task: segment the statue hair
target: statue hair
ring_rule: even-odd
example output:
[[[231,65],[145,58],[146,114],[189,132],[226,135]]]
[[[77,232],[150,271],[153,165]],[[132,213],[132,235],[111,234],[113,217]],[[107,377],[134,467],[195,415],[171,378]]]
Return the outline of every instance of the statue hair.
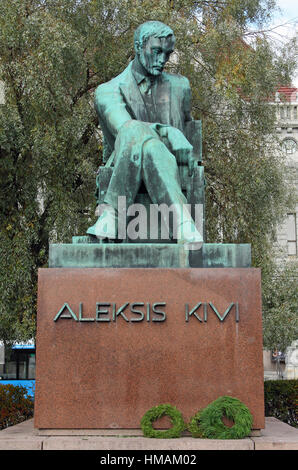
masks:
[[[172,36],[174,42],[175,38],[173,31],[170,27],[159,21],[148,21],[138,26],[139,27],[135,30],[134,37],[134,44],[138,43],[141,47],[145,44],[149,37],[155,37],[162,38]]]

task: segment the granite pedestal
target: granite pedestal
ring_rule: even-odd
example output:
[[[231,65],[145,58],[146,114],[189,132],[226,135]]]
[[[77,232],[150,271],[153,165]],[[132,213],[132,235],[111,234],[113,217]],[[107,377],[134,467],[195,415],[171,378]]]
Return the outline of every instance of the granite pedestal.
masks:
[[[199,410],[220,396],[227,395],[239,398],[247,405],[253,416],[253,429],[264,428],[264,410],[260,270],[252,268],[120,268],[52,268],[39,270],[38,300],[35,427],[51,429],[139,429],[142,416],[150,407],[163,403],[169,403],[177,407],[187,421]]]

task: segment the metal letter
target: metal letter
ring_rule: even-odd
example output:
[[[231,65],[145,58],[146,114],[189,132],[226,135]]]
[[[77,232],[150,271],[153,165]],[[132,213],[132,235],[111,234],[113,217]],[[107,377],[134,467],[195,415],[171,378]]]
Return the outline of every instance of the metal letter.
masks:
[[[125,320],[126,322],[130,322],[129,321],[125,315],[124,316],[123,312],[125,309],[129,304],[129,302],[127,302],[118,309],[116,313],[116,304],[113,304],[113,321],[116,321],[117,317],[117,316],[121,315]]]
[[[69,303],[64,303],[64,304],[57,314],[54,319],[55,323],[59,318],[66,319],[71,319],[71,318],[75,320],[75,321],[79,321],[78,320],[76,316],[68,304]],[[61,315],[66,308],[70,314],[71,315]]]
[[[205,301],[203,305],[204,315],[204,322],[207,322],[207,304]]]
[[[166,306],[166,304],[165,302],[162,302],[158,303],[154,303],[153,306],[153,312],[159,315],[162,315],[162,318],[158,319],[159,318],[153,318],[152,321],[155,322],[161,322],[165,321],[166,317],[166,316],[165,312],[156,310],[156,306]]]
[[[213,310],[216,314],[220,321],[223,322],[233,306],[234,306],[234,303],[231,303],[229,307],[227,308],[222,317],[221,316],[214,305],[210,302],[209,303],[209,304]]]
[[[239,322],[240,318],[239,317],[239,306],[238,302],[234,305],[236,305],[236,313],[235,318],[236,322]]]
[[[147,303],[147,314],[146,319],[148,323],[150,320],[150,303]]]
[[[92,322],[96,320],[93,318],[83,318],[83,304],[84,303],[80,302],[79,307],[79,321],[84,321],[89,322],[91,321]]]
[[[189,313],[189,305],[187,304],[185,304],[185,318],[186,322],[188,322],[191,315],[194,315],[201,323],[202,321],[202,319],[196,314],[196,310],[202,305],[202,302],[199,302]]]
[[[131,312],[134,313],[138,313],[136,314],[141,315],[141,318],[133,318],[129,321],[133,322],[136,322],[143,321],[144,317],[144,312],[135,309],[135,306],[144,306],[144,303],[133,303],[131,307]]]
[[[103,306],[109,307],[110,305],[110,303],[96,303],[96,321],[105,322],[110,322],[110,319],[108,318],[100,318],[99,315],[106,314],[110,313],[109,312],[108,310],[100,310],[100,307]]]

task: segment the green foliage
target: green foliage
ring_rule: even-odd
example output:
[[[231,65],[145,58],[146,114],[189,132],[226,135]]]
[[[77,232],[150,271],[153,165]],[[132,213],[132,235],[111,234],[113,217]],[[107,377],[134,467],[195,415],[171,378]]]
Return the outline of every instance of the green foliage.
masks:
[[[240,439],[248,436],[252,428],[253,418],[248,408],[238,399],[227,396],[223,396],[212,402],[205,408],[197,412],[190,420],[188,427],[184,422],[182,415],[176,408],[168,404],[163,404],[154,407],[146,412],[141,421],[141,426],[144,436],[154,438],[167,438],[180,437],[182,431],[187,428],[191,433],[192,437],[197,438],[226,439]],[[169,416],[173,425],[169,430],[158,430],[153,428],[152,423],[163,416]],[[229,420],[235,423],[232,427],[225,426],[222,417],[226,417]]]
[[[30,339],[35,333],[37,269],[47,265],[49,242],[70,242],[73,235],[82,235],[94,219],[95,200],[94,195],[96,170],[101,161],[102,142],[93,105],[93,93],[96,86],[119,74],[133,57],[133,32],[139,24],[149,19],[161,20],[172,27],[177,38],[177,54],[168,65],[168,70],[186,75],[190,80],[193,93],[193,116],[203,120],[203,154],[207,182],[206,193],[207,242],[252,243],[254,265],[267,269],[275,228],[289,202],[290,187],[285,182],[285,167],[282,155],[273,136],[275,119],[267,97],[273,96],[278,84],[288,82],[294,65],[292,49],[276,55],[264,33],[250,33],[249,24],[258,22],[263,25],[274,11],[274,0],[228,0],[224,2],[205,1],[133,0],[0,0],[0,78],[5,84],[5,104],[0,107],[0,335],[5,341]],[[250,37],[251,47],[243,42]]]
[[[297,280],[298,264],[295,260],[285,264],[281,263],[277,264],[272,264],[270,272],[263,276],[263,343],[265,348],[269,350],[276,350],[285,351],[288,346],[298,337],[298,284]]]
[[[188,425],[188,429],[192,436],[192,437],[197,438],[202,438],[204,437],[202,431],[200,427],[200,418],[202,410],[200,410],[191,418],[189,423]]]
[[[298,379],[294,380],[281,380],[265,381],[264,385],[265,399],[265,416],[272,416],[290,425],[298,428]]]
[[[33,415],[34,404],[32,400],[27,397],[27,391],[25,387],[20,386],[16,386],[9,384],[4,385],[0,384],[0,430],[9,426],[12,426],[32,417]]]
[[[193,437],[204,437],[214,439],[240,439],[248,436],[252,427],[252,416],[248,408],[239,400],[235,398],[227,396],[224,396],[217,399],[211,403],[192,418],[190,427]],[[224,416],[235,423],[232,427],[226,426],[222,419]]]
[[[141,428],[145,437],[156,438],[178,438],[186,427],[182,415],[177,408],[169,404],[162,404],[152,408],[145,413],[141,420]],[[169,416],[171,420],[172,427],[166,430],[162,430],[154,429],[152,425],[154,421],[155,421],[164,416]]]

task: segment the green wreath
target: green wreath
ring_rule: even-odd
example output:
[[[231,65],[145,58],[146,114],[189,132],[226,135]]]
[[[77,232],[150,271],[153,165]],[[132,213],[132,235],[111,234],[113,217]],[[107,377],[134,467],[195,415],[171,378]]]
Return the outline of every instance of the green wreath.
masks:
[[[161,404],[150,409],[145,413],[141,420],[141,426],[143,433],[145,437],[156,438],[177,438],[181,436],[182,431],[186,429],[186,425],[180,412],[177,408],[169,404]],[[166,430],[160,430],[154,429],[152,425],[154,421],[164,416],[169,416],[171,420],[172,427]]]
[[[196,438],[202,438],[204,437],[202,431],[200,427],[200,417],[202,410],[200,410],[191,418],[189,423],[188,425],[188,429],[193,437]]]
[[[191,420],[189,430],[191,430],[193,437],[202,437],[214,439],[240,439],[249,435],[252,427],[253,418],[248,408],[239,399],[227,396],[223,396],[212,402],[207,407],[196,414]],[[228,427],[223,423],[222,418],[224,415],[235,423],[232,427]]]

